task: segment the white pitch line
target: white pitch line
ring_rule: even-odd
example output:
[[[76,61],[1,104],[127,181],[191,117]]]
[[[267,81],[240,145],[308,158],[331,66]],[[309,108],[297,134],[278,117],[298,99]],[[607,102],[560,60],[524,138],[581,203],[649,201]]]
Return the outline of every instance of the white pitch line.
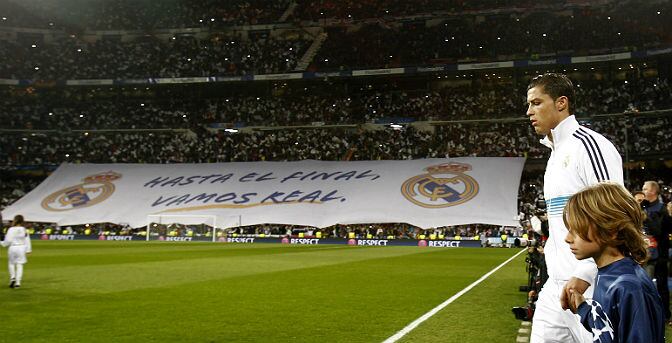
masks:
[[[466,293],[486,279],[495,272],[528,249],[520,249],[522,250],[498,266],[493,269],[471,284],[442,303],[412,322],[392,336],[382,342],[384,343],[392,343],[396,342],[418,326],[441,310],[464,294]]]

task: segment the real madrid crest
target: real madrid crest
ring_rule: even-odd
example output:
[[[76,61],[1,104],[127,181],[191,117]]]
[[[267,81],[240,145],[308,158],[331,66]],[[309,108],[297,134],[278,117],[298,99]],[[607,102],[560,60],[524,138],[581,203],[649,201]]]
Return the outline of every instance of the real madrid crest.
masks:
[[[92,206],[105,200],[112,195],[115,190],[115,185],[111,182],[121,178],[121,174],[110,171],[89,176],[83,179],[83,183],[57,191],[48,196],[42,201],[41,205],[45,210],[52,211],[67,211]]]
[[[471,165],[457,162],[452,162],[424,168],[428,173],[413,177],[404,182],[401,188],[402,193],[406,199],[419,206],[427,208],[443,208],[458,205],[467,202],[477,195],[479,188],[478,184],[475,179],[464,173],[472,169]]]

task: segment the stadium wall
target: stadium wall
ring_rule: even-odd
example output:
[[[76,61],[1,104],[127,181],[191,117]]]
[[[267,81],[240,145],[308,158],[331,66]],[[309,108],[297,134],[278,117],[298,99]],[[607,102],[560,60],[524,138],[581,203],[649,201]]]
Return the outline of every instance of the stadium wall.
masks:
[[[278,243],[292,245],[339,245],[362,246],[411,246],[445,248],[463,248],[468,247],[473,248],[482,246],[480,240],[438,240],[422,239],[418,240],[406,239],[401,240],[397,239],[349,239],[315,238],[310,237],[300,238],[280,237],[276,238],[256,237],[221,237],[216,240],[217,243],[250,244],[259,243]],[[86,241],[98,240],[105,241],[146,241],[146,237],[142,236],[118,236],[63,234],[35,234],[30,237],[34,240],[61,241],[63,240]],[[212,238],[204,236],[200,237],[188,237],[180,236],[176,237],[164,236],[158,236],[155,240],[169,242],[212,242]]]

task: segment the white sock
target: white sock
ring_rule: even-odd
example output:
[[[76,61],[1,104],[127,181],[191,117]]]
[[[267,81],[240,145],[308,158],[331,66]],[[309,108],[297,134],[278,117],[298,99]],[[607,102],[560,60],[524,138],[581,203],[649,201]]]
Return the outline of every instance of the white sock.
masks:
[[[19,285],[21,284],[22,277],[23,271],[23,264],[16,264],[16,284]]]
[[[10,263],[8,263],[10,278],[10,280],[15,280],[16,274],[14,266],[14,264]]]

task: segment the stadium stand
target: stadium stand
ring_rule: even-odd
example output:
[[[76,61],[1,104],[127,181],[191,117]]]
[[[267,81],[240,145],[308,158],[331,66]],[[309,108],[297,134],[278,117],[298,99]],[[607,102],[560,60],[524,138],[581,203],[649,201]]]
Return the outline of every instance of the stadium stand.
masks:
[[[288,8],[290,2],[286,0],[275,1],[241,0],[223,2],[212,0],[193,2],[174,2],[170,1],[158,2],[145,0],[141,1],[117,0],[92,3],[88,6],[81,6],[80,2],[74,0],[62,1],[57,4],[49,1],[39,0],[21,1],[20,6],[15,3],[9,2],[1,7],[7,18],[0,25],[20,27],[60,28],[100,30],[140,30],[197,27],[223,27],[237,25],[245,25],[264,24],[277,22]]]
[[[119,78],[126,79],[160,77],[186,77],[261,74],[292,71],[310,41],[298,38],[290,39],[279,39],[268,37],[245,41],[219,35],[212,35],[206,39],[198,40],[190,36],[176,36],[164,42],[152,37],[142,37],[129,42],[124,42],[102,39],[92,43],[86,43],[70,37],[46,44],[26,42],[14,42],[0,41],[0,58],[4,61],[0,66],[0,77],[22,79],[55,80],[103,78]]]
[[[423,229],[404,223],[337,225],[325,228],[271,224],[232,228],[223,233],[232,237],[309,237],[375,239],[422,239],[431,236],[480,240],[486,246],[503,235],[542,240],[532,229],[531,218],[544,212],[543,169],[550,150],[540,144],[526,117],[525,88],[532,75],[552,71],[569,74],[577,88],[576,114],[581,123],[611,139],[623,157],[626,187],[637,191],[646,180],[659,180],[664,202],[672,202],[672,87],[672,1],[600,0],[505,1],[461,0],[279,0],[186,1],[116,0],[94,1],[83,7],[80,0],[11,0],[0,2],[0,209],[5,208],[39,185],[60,163],[192,163],[318,160],[399,160],[452,157],[525,157],[527,161],[519,189],[517,228],[475,224]],[[52,223],[30,223],[29,233],[47,234],[145,237],[147,229],[104,223],[60,227]],[[157,229],[165,236],[211,235],[204,225],[165,225]],[[534,306],[534,293],[528,305]]]
[[[101,6],[78,7],[76,1],[65,1],[57,7],[44,0],[0,3],[0,82],[0,114],[1,207],[7,206],[38,183],[48,171],[61,163],[160,163],[289,160],[362,160],[473,156],[525,156],[533,165],[548,154],[525,119],[524,88],[530,76],[549,69],[573,74],[578,89],[577,114],[582,122],[613,140],[630,165],[629,185],[637,185],[641,174],[636,163],[669,158],[672,148],[669,138],[672,126],[669,51],[672,29],[664,14],[672,11],[669,0],[631,6],[632,1],[551,1],[541,5],[528,1],[320,1],[275,1],[237,0],[224,6],[218,0],[187,3],[118,0],[101,2]],[[309,72],[406,66],[415,67],[510,60],[542,61],[550,56],[567,62],[562,65],[461,71],[448,69],[421,75],[330,79],[285,81],[250,81],[254,75],[302,71],[298,64],[307,62]],[[520,187],[521,228],[541,204],[540,174],[531,170]],[[214,86],[179,82],[169,85],[155,85],[154,78],[228,77],[245,76],[234,83],[218,82]],[[590,64],[572,65],[571,56],[632,52],[631,59],[619,62],[598,59]],[[65,81],[76,79],[141,80],[143,85],[71,86]],[[448,228],[449,234],[467,235],[482,232],[499,236],[498,228],[469,227]],[[408,236],[418,233],[412,229],[393,235]],[[368,235],[368,226],[361,226],[357,234]],[[25,170],[37,171],[35,177],[21,174]],[[249,228],[255,232],[269,228]]]
[[[459,86],[430,91],[425,90],[357,91],[349,95],[329,94],[264,94],[259,96],[236,94],[230,96],[201,98],[184,96],[180,99],[151,96],[122,99],[99,99],[106,89],[93,89],[86,93],[67,93],[59,92],[20,97],[3,97],[0,101],[0,129],[40,129],[59,128],[63,122],[71,129],[183,129],[215,123],[238,123],[245,126],[295,126],[321,122],[325,124],[360,124],[376,122],[385,118],[406,118],[416,121],[439,121],[485,119],[501,119],[521,117],[525,110],[522,88],[504,83],[491,86]],[[619,81],[578,83],[576,114],[580,117],[608,114],[672,109],[672,92],[667,79],[651,78],[628,82]]]

